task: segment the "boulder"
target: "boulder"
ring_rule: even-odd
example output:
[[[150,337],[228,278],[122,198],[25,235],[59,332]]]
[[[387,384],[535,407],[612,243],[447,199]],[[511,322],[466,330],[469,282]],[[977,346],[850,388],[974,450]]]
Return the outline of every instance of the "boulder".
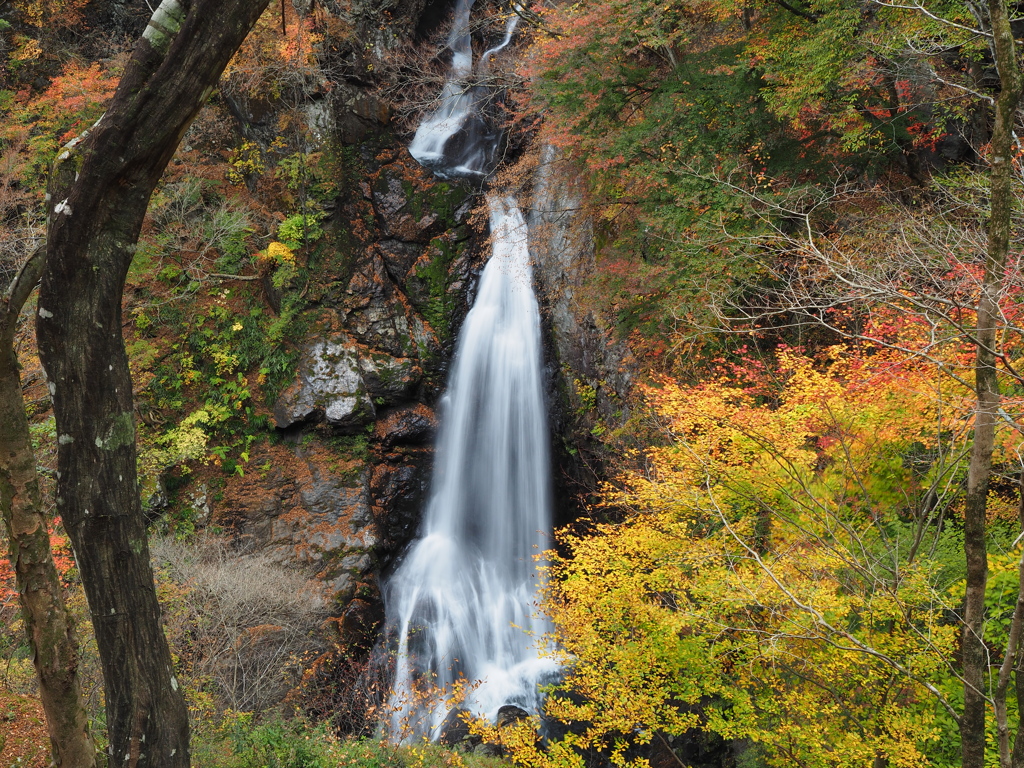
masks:
[[[378,402],[383,401],[389,403],[401,400],[410,395],[411,391],[423,376],[422,371],[412,358],[391,357],[382,353],[368,351],[359,357],[359,367],[367,392]]]
[[[419,366],[411,358],[398,358],[366,348],[346,336],[337,336],[330,340],[310,342],[301,357],[296,379],[280,396],[274,407],[274,421],[280,429],[307,422],[323,421],[346,432],[354,432],[375,420],[377,404],[393,404],[406,398],[424,375]]]
[[[439,741],[443,745],[456,748],[462,751],[471,752],[481,743],[481,737],[470,733],[467,718],[471,717],[470,711],[460,708],[456,708],[449,713],[440,729]]]
[[[428,443],[434,436],[437,426],[437,419],[433,410],[420,402],[382,415],[375,423],[374,436],[384,450],[389,450],[397,445],[418,445]]]
[[[323,419],[337,427],[357,428],[372,421],[375,415],[374,405],[367,391],[360,368],[358,355],[354,345],[332,341],[317,341],[308,346],[301,357],[296,381],[283,392],[274,407],[275,424],[281,429],[299,423]]]
[[[505,727],[529,718],[529,713],[523,709],[515,705],[506,704],[499,708],[496,717],[495,725],[500,728]]]

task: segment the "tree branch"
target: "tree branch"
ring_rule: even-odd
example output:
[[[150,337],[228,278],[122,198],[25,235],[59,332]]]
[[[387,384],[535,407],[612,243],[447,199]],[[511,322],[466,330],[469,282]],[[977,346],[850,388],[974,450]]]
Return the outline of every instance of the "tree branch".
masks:
[[[0,330],[5,335],[9,330],[13,330],[14,322],[31,293],[39,283],[45,263],[45,240],[39,242],[21,266],[5,292],[4,297],[4,312],[0,319]]]

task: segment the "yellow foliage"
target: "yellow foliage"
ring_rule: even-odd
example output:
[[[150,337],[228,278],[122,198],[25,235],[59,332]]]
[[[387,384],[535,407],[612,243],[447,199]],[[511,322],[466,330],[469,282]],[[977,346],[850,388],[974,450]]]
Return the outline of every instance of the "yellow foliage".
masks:
[[[266,261],[274,264],[285,265],[295,265],[295,255],[292,249],[283,243],[276,241],[272,241],[268,246],[266,250],[260,254],[261,258]]]
[[[19,44],[12,55],[13,61],[30,61],[38,58],[44,53],[39,41],[33,38],[25,38],[23,37],[19,39]]]
[[[960,627],[946,619],[958,600],[940,563],[919,553],[944,534],[934,519],[952,504],[946,490],[957,485],[971,392],[952,390],[935,369],[880,354],[861,356],[840,347],[815,360],[791,351],[780,353],[773,394],[720,379],[688,387],[664,378],[645,392],[672,439],[668,445],[648,449],[645,473],[629,473],[604,489],[602,504],[633,512],[625,524],[599,526],[592,536],[562,535],[570,555],[552,557],[546,601],[570,672],[566,685],[574,696],[551,695],[548,714],[581,726],[547,752],[515,734],[502,735],[517,760],[534,767],[575,766],[580,750],[603,750],[616,765],[632,765],[627,746],[649,741],[655,731],[678,735],[695,728],[756,744],[767,764],[781,766],[867,766],[877,758],[905,768],[929,764],[949,719],[944,688]]]
[[[248,178],[260,176],[265,172],[266,168],[259,145],[254,141],[245,140],[239,148],[232,151],[227,174],[229,182],[236,185],[244,184]]]

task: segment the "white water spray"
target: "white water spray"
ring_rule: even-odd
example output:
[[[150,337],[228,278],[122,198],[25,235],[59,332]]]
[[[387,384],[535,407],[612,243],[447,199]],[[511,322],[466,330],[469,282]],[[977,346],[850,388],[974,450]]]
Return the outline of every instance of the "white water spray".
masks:
[[[478,297],[463,326],[444,410],[433,487],[420,538],[389,583],[387,593],[389,621],[395,624],[399,639],[391,733],[436,737],[452,705],[447,699],[421,699],[426,690],[449,694],[458,680],[466,680],[470,689],[463,705],[473,713],[493,720],[501,705],[512,704],[535,713],[539,711],[538,682],[558,669],[539,647],[550,627],[536,608],[537,563],[534,558],[547,547],[550,527],[548,438],[543,398],[539,314],[534,295],[523,216],[510,198],[490,198],[493,254],[482,274]]]
[[[474,73],[470,27],[470,12],[475,0],[457,0],[452,28],[448,38],[448,46],[452,51],[452,67],[441,93],[439,108],[420,123],[408,150],[420,164],[430,168],[441,176],[486,177],[493,168],[502,134],[488,125],[481,109],[491,89],[485,85],[473,84],[486,81],[494,57],[510,44],[519,17],[514,13],[509,16],[502,41],[485,52],[481,57]]]
[[[537,609],[538,555],[550,545],[550,470],[545,406],[542,387],[541,338],[538,306],[533,291],[526,223],[513,197],[489,196],[492,255],[483,272],[476,301],[464,321],[447,392],[442,401],[442,422],[431,492],[418,538],[385,589],[388,631],[397,635],[398,643],[390,722],[391,738],[437,737],[455,705],[493,721],[502,705],[514,705],[534,714],[540,711],[539,685],[557,673],[557,666],[543,647],[550,625]],[[486,176],[500,141],[500,132],[468,130],[472,122],[483,123],[479,110],[480,95],[464,84],[472,67],[468,16],[473,0],[458,0],[449,44],[453,51],[452,75],[442,91],[440,108],[422,122],[409,149],[416,159],[442,176]],[[483,54],[476,75],[486,74],[493,57],[510,43],[517,16],[511,16],[501,42]]]

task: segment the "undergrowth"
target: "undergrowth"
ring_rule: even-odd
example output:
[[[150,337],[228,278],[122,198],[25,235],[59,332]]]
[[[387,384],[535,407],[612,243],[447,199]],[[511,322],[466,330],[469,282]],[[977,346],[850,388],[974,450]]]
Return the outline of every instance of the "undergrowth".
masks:
[[[338,739],[325,724],[312,724],[301,718],[285,719],[278,715],[257,723],[251,714],[228,712],[216,726],[198,727],[193,737],[193,764],[211,768],[492,768],[506,764],[498,759],[469,754],[463,754],[435,745],[399,746],[371,739]]]

